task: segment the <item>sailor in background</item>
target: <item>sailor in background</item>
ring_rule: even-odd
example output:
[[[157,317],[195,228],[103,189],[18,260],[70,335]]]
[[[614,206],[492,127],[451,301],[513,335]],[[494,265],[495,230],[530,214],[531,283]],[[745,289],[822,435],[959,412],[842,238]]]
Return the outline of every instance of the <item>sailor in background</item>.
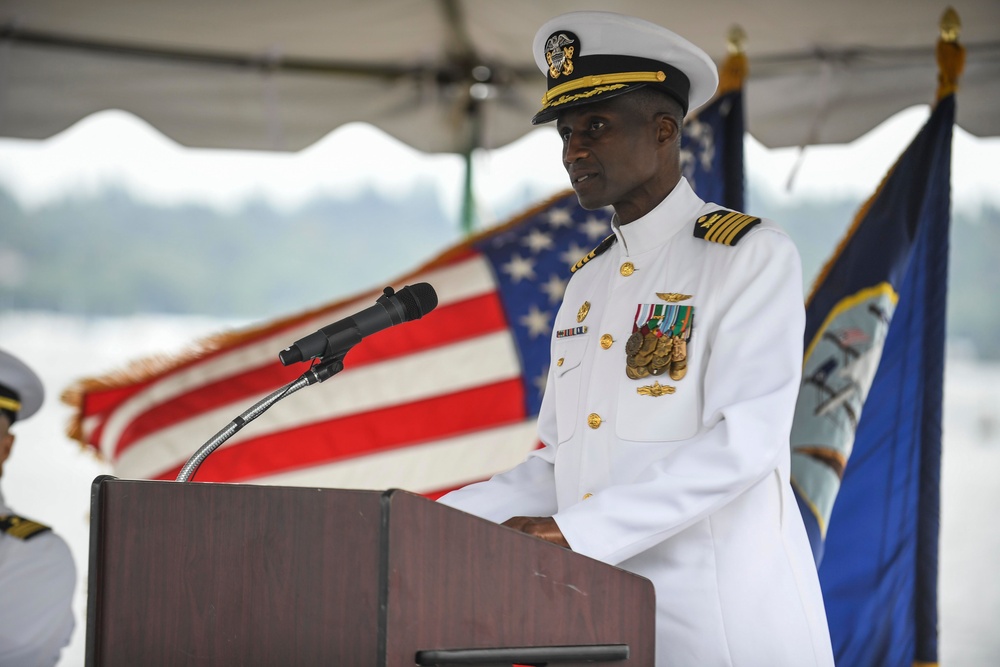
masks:
[[[74,562],[67,544],[48,527],[20,515],[7,506],[0,491],[0,666],[19,667],[53,666],[58,662],[61,651],[69,642],[75,624],[71,607],[76,577]],[[32,416],[41,406],[44,395],[42,383],[34,372],[16,357],[0,350],[0,478],[15,441],[11,428],[16,421]]]
[[[583,208],[614,207],[610,237],[576,265],[552,329],[550,369],[537,425],[542,446],[514,469],[443,496],[441,502],[647,577],[656,591],[656,665],[661,666],[829,667],[834,663],[817,571],[790,483],[789,435],[801,374],[804,316],[800,260],[791,239],[774,223],[701,201],[680,173],[681,128],[685,114],[710,100],[719,81],[715,65],[702,50],[670,31],[646,21],[606,12],[577,12],[554,18],[541,27],[534,40],[535,61],[549,83],[534,124],[554,121],[563,142],[563,164]]]

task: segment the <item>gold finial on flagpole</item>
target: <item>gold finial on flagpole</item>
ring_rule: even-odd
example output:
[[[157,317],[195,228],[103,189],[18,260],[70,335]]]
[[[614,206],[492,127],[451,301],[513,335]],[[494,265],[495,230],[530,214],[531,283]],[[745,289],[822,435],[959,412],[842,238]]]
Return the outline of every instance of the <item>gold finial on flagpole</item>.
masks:
[[[949,6],[942,15],[940,22],[940,37],[942,41],[949,43],[957,43],[961,28],[961,22],[957,13],[953,8]]]
[[[740,90],[748,73],[748,64],[745,52],[746,32],[738,25],[734,25],[730,28],[727,38],[727,47],[728,55],[720,70],[720,80],[717,95],[721,95],[736,90]]]
[[[955,93],[958,87],[958,81],[964,69],[965,59],[965,48],[957,41],[962,26],[957,12],[951,7],[947,7],[940,20],[940,36],[937,46],[938,78],[939,82],[936,99],[940,100],[949,95]]]
[[[728,53],[732,55],[745,53],[744,47],[747,37],[745,32],[740,25],[734,24],[730,29],[727,39],[727,47]]]

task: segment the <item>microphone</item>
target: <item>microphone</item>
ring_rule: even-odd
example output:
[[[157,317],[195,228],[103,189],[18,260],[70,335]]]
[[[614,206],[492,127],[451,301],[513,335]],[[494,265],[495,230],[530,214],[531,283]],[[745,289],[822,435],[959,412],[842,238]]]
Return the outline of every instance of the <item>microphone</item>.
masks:
[[[286,366],[296,362],[335,355],[348,351],[365,337],[394,325],[421,318],[437,306],[438,300],[434,287],[427,283],[418,283],[404,288],[395,293],[391,287],[386,287],[374,305],[352,316],[338,321],[300,339],[279,353],[279,360]]]

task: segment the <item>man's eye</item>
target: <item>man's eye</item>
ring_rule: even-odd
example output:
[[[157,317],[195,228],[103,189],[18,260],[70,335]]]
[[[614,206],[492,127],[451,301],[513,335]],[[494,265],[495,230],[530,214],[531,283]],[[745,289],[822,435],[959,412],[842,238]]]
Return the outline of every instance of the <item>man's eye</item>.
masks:
[[[592,121],[589,127],[590,131],[594,131],[599,130],[603,128],[605,124],[603,121]]]

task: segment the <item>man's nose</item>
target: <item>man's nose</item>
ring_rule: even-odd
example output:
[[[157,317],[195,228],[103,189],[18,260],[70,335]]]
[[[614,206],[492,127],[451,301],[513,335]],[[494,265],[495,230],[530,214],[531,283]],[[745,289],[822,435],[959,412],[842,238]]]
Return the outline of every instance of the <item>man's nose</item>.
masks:
[[[564,162],[569,165],[582,158],[589,156],[589,150],[583,138],[578,135],[572,134],[564,141],[563,156]]]

